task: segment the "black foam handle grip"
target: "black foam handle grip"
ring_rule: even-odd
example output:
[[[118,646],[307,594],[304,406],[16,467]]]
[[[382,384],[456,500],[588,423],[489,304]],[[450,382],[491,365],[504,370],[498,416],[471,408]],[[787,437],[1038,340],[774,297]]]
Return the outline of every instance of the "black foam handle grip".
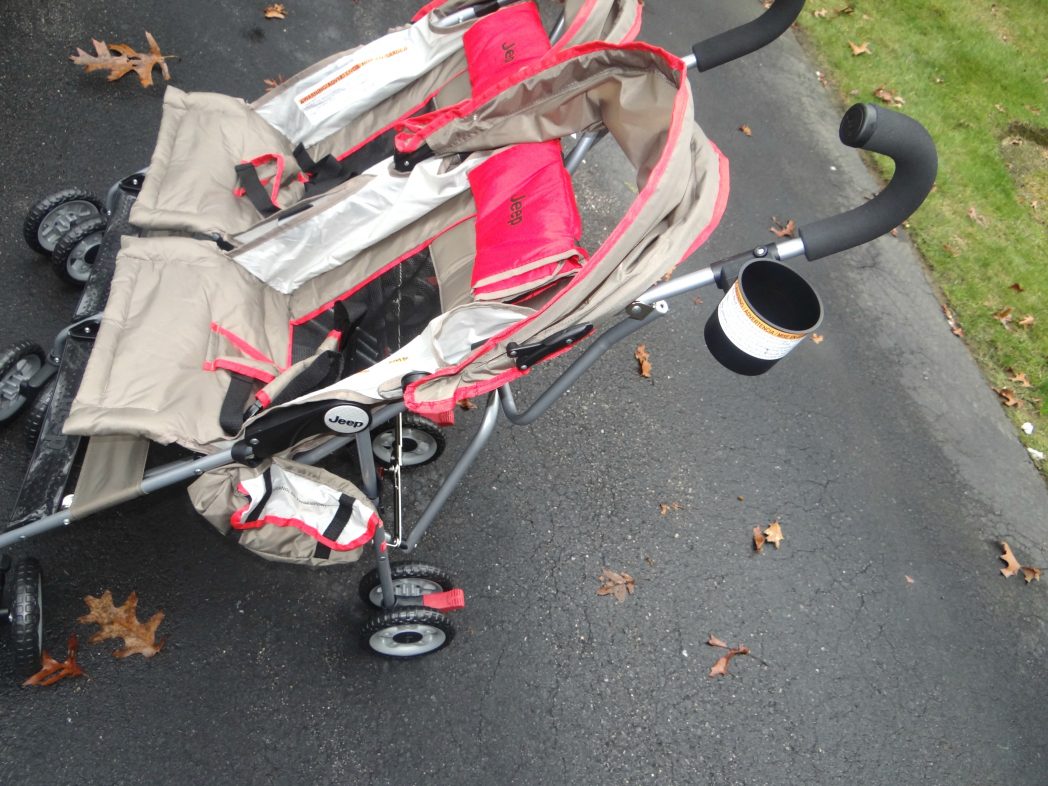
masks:
[[[868,104],[856,104],[849,109],[842,119],[840,130],[841,141],[849,146],[887,155],[895,161],[895,172],[889,184],[872,200],[847,212],[821,220],[798,230],[808,259],[813,260],[863,244],[888,232],[903,223],[923,202],[934,184],[938,163],[936,148],[929,134],[921,124],[909,117],[889,109]]]
[[[696,61],[696,69],[702,72],[743,56],[764,47],[780,36],[793,24],[804,5],[804,0],[775,0],[772,6],[755,20],[695,44],[692,48]]]

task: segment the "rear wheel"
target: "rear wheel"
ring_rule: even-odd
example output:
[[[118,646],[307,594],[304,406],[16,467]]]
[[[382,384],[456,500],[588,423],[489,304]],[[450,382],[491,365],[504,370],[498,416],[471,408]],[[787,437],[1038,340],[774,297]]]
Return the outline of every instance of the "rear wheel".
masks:
[[[58,241],[52,253],[52,261],[55,272],[63,281],[81,288],[89,278],[108,222],[101,215],[80,222],[67,231]]]
[[[88,191],[78,188],[70,188],[51,194],[37,202],[27,214],[23,224],[23,235],[26,242],[34,251],[47,254],[53,251],[59,239],[76,224],[82,221],[99,216],[103,211],[103,203]]]
[[[45,352],[37,343],[27,340],[23,340],[10,346],[0,354],[0,423],[10,420],[24,407],[28,400],[21,390],[21,385],[33,377],[41,368],[45,360]]]
[[[430,421],[414,415],[404,415],[403,420],[402,436],[403,434],[402,467],[407,468],[419,467],[437,460],[442,454],[446,446],[446,438],[442,429]],[[395,428],[390,426],[373,434],[373,452],[377,460],[385,466],[392,466],[395,448]]]
[[[416,598],[429,594],[443,592],[455,588],[455,581],[449,572],[442,568],[421,563],[398,563],[391,565],[394,594],[399,598]],[[358,589],[361,599],[366,603],[381,609],[383,594],[377,567],[366,573],[361,580]]]
[[[31,676],[40,670],[43,646],[43,585],[42,572],[39,562],[32,558],[26,558],[19,561],[14,568],[10,613],[10,623],[12,632],[14,664],[18,676],[23,679]]]

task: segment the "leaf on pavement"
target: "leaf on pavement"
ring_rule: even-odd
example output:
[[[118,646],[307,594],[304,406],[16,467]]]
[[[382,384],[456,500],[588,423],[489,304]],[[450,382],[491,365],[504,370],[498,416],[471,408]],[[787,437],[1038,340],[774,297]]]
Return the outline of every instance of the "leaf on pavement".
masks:
[[[772,220],[775,226],[769,227],[769,231],[780,238],[791,238],[796,237],[796,225],[794,220],[790,219],[783,225],[777,217],[773,216]]]
[[[780,546],[780,543],[784,540],[784,536],[782,533],[780,521],[774,520],[763,532],[766,540],[774,545],[777,550]]]
[[[76,659],[78,643],[76,633],[70,635],[67,646],[67,657],[65,661],[59,662],[43,650],[42,655],[42,668],[35,674],[25,680],[21,686],[50,686],[67,677],[86,676],[84,671],[79,666]]]
[[[1041,571],[1039,568],[1031,567],[1020,567],[1027,584],[1040,579]]]
[[[103,41],[91,39],[95,50],[94,56],[78,47],[77,54],[68,57],[74,64],[82,65],[87,73],[102,70],[109,71],[108,81],[116,81],[134,70],[143,88],[153,85],[152,72],[154,67],[159,67],[165,81],[171,80],[167,61],[172,55],[163,55],[154,37],[147,30],[145,34],[149,47],[148,53],[141,53],[126,44],[116,44],[110,45]]]
[[[670,511],[674,511],[682,509],[681,503],[677,502],[670,503],[660,503],[659,507],[661,516],[666,516]]]
[[[1006,567],[1000,569],[1001,573],[1006,577],[1010,577],[1016,575],[1019,571],[1021,567],[1006,541],[1000,541],[999,544],[1003,551],[999,558],[1006,563]]]
[[[119,638],[124,640],[124,646],[113,653],[115,657],[124,658],[134,654],[140,654],[147,658],[151,657],[163,648],[166,639],[156,640],[156,630],[164,618],[164,612],[158,611],[146,622],[140,622],[137,617],[137,592],[132,592],[121,606],[114,605],[111,591],[106,590],[101,597],[85,596],[84,600],[90,611],[77,620],[82,624],[98,624],[101,628],[89,639],[89,643],[94,644],[109,639]]]
[[[761,552],[766,541],[766,539],[758,525],[753,528],[753,536],[754,550],[759,553]]]
[[[723,648],[726,649],[730,649],[730,646],[725,642],[712,634],[710,634],[706,643],[710,646]]]
[[[731,659],[738,655],[750,655],[750,650],[744,644],[734,648],[729,648],[727,652],[719,658],[709,672],[709,677],[724,676],[728,675],[728,666]],[[726,644],[712,636],[711,636],[707,643],[713,646],[727,648]]]
[[[459,408],[467,411],[476,409],[476,405],[471,398],[464,398],[460,400],[459,399],[458,404]]]
[[[640,375],[645,378],[651,379],[651,370],[650,355],[646,349],[645,345],[642,344],[637,346],[635,351],[634,356],[638,363],[638,370]]]
[[[625,600],[627,594],[633,594],[635,590],[635,581],[630,574],[623,572],[616,572],[604,567],[600,577],[601,585],[597,591],[598,596],[613,595],[619,603]]]
[[[266,7],[263,12],[264,18],[269,19],[286,19],[287,15],[287,11],[284,5],[279,3],[275,3]]]
[[[738,126],[738,130],[748,137],[752,137],[752,129],[748,125],[745,124]]]
[[[853,56],[859,56],[865,54],[871,54],[869,47],[869,42],[864,42],[860,45],[849,40],[848,43]]]
[[[263,80],[265,87],[267,93],[287,81],[287,80],[282,74],[278,74],[276,78],[269,79],[269,78]]]
[[[812,333],[811,338],[812,342],[816,344],[821,344],[824,339],[823,335],[816,333]]]

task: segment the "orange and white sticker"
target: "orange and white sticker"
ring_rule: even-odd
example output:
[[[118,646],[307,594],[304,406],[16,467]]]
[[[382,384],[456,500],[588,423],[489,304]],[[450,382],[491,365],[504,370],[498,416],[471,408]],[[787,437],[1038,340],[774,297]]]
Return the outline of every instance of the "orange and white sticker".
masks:
[[[718,305],[718,320],[725,334],[732,344],[747,354],[762,360],[777,360],[789,353],[807,335],[783,331],[767,323],[756,314],[744,300],[738,280]]]
[[[397,35],[393,33],[381,40],[383,47],[365,46],[337,62],[337,69],[324,69],[317,79],[305,86],[295,97],[295,103],[311,122],[318,123],[345,110],[346,106],[373,92],[389,80],[401,67],[398,62],[407,59],[409,30],[404,30],[403,41],[389,41]]]

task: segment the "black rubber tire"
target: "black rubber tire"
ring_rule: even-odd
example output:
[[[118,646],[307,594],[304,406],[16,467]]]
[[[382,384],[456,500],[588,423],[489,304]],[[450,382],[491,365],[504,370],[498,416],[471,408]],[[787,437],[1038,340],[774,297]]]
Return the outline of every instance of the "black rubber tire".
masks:
[[[33,376],[46,360],[44,350],[32,340],[22,340],[11,345],[0,353],[0,424],[9,421],[15,417],[29,400],[17,390],[17,385]],[[20,366],[21,362],[34,358],[39,362]]]
[[[454,639],[455,629],[447,615],[431,609],[415,608],[376,613],[362,630],[362,644],[367,650],[391,659],[404,659],[429,655],[447,646]]]
[[[86,190],[79,188],[70,188],[48,195],[35,204],[26,215],[23,225],[23,236],[30,248],[39,253],[50,254],[53,250],[58,238],[53,236],[54,243],[40,238],[40,230],[49,214],[64,205],[71,202],[87,202],[94,206],[99,214],[105,213],[102,201]],[[84,214],[83,218],[91,217]]]
[[[405,434],[405,449],[403,455],[402,469],[408,470],[427,465],[439,459],[446,448],[446,437],[442,428],[425,418],[407,413],[403,418],[403,427]],[[372,436],[374,453],[377,461],[380,465],[387,467],[392,466],[391,447],[384,447],[381,440],[388,440],[391,446],[395,429],[392,424],[385,428],[375,431]],[[429,445],[432,449],[432,454],[428,449],[422,453],[416,454],[413,448],[409,449],[409,439],[416,445],[423,445],[422,441],[412,439],[412,435],[430,440]],[[408,434],[409,430],[416,432],[414,435]]]
[[[456,582],[452,575],[446,570],[437,566],[413,562],[391,564],[391,570],[395,591],[398,589],[397,582],[410,586],[410,582],[434,584],[431,588],[416,587],[416,592],[404,593],[396,592],[398,597],[416,597],[420,594],[429,594],[429,592],[440,592],[454,589]],[[381,589],[378,568],[373,568],[362,577],[358,586],[358,593],[363,603],[381,609]],[[377,589],[376,597],[371,593]]]
[[[43,611],[42,594],[43,576],[39,562],[33,558],[25,558],[17,562],[13,571],[10,610],[10,625],[12,633],[14,667],[18,678],[24,679],[38,672],[41,666],[43,631]]]
[[[100,216],[79,222],[63,235],[54,248],[52,255],[53,270],[62,280],[71,285],[80,288],[84,286],[89,278],[94,259],[102,240],[108,222],[106,218]]]
[[[25,416],[24,431],[24,440],[27,448],[31,451],[35,449],[41,434],[44,421],[54,395],[56,384],[56,379],[52,377],[40,390],[30,406]]]

